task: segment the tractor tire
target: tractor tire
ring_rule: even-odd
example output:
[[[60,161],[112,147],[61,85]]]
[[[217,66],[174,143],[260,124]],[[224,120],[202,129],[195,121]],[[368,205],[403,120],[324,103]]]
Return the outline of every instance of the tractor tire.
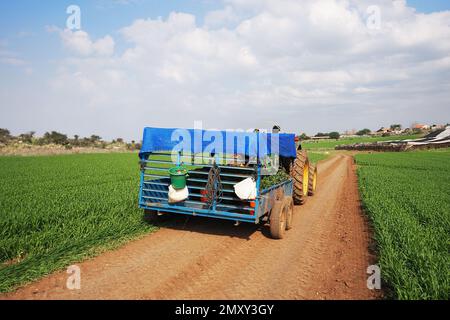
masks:
[[[271,211],[270,218],[270,233],[272,238],[275,239],[282,239],[284,236],[286,229],[286,210],[284,210],[285,204],[286,202],[283,200],[277,200],[274,204]]]
[[[292,196],[286,196],[284,199],[286,210],[286,230],[288,230],[292,229],[293,224],[294,206],[293,200]]]
[[[313,196],[314,195],[316,191],[317,181],[317,166],[315,165],[311,165],[309,171],[309,177],[308,190],[308,194],[309,196]]]
[[[305,203],[307,199],[308,192],[309,174],[309,160],[307,154],[305,150],[297,150],[297,157],[294,161],[291,172],[291,176],[294,181],[293,195],[294,205],[301,205]]]

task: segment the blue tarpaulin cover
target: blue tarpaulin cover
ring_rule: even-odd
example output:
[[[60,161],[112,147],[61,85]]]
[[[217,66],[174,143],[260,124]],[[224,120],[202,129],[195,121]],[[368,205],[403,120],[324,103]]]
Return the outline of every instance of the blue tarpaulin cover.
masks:
[[[148,127],[144,129],[142,148],[139,155],[152,152],[178,150],[183,149],[184,152],[197,153],[210,152],[232,154],[244,154],[245,156],[254,157],[258,155],[262,157],[273,153],[278,154],[283,157],[296,158],[295,134],[279,134],[263,133],[228,131],[218,131],[194,129],[166,128],[154,128]]]

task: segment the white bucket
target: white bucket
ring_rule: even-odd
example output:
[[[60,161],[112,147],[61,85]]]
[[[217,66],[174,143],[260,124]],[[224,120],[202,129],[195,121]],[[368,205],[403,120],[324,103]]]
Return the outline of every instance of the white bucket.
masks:
[[[181,202],[187,199],[189,196],[188,188],[186,186],[184,189],[178,190],[174,189],[171,184],[169,187],[168,199],[169,203],[174,203]]]
[[[256,183],[253,178],[248,178],[234,185],[235,194],[242,200],[254,200],[256,197],[257,192],[256,187]]]

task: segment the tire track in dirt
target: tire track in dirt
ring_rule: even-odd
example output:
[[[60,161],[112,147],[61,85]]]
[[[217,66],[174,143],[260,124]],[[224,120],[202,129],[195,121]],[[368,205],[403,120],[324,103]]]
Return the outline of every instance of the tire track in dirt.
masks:
[[[158,232],[132,242],[120,248],[79,264],[81,271],[81,290],[68,291],[65,286],[68,275],[64,272],[56,273],[0,298],[7,299],[369,299],[377,297],[366,286],[366,269],[373,259],[368,252],[369,236],[365,221],[360,209],[356,178],[352,158],[345,155],[338,155],[319,164],[318,192],[302,206],[295,207],[294,226],[281,241],[269,239],[268,228],[245,224],[235,228],[231,222],[200,218],[175,217]]]

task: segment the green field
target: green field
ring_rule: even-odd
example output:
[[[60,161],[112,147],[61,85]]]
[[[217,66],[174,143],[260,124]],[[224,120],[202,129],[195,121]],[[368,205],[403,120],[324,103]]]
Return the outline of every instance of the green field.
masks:
[[[317,163],[319,161],[324,160],[330,156],[330,153],[326,152],[308,152],[308,156],[309,160],[313,163]]]
[[[445,150],[397,153],[360,154],[356,156],[360,189],[363,205],[373,223],[383,281],[388,288],[388,293],[391,297],[399,299],[449,299],[450,294],[450,149]]]
[[[85,154],[77,155],[30,157],[0,157],[0,292],[8,291],[19,285],[30,281],[82,259],[118,245],[130,239],[155,229],[143,221],[142,212],[137,206],[138,201],[139,169],[137,154]]]
[[[308,140],[302,141],[302,145],[305,149],[309,150],[320,149],[334,149],[336,146],[341,145],[360,143],[370,143],[382,141],[399,140],[416,139],[422,137],[419,135],[409,135],[405,136],[401,136],[381,137],[366,137],[348,138],[344,138],[337,140],[328,139],[326,140],[314,141]]]

